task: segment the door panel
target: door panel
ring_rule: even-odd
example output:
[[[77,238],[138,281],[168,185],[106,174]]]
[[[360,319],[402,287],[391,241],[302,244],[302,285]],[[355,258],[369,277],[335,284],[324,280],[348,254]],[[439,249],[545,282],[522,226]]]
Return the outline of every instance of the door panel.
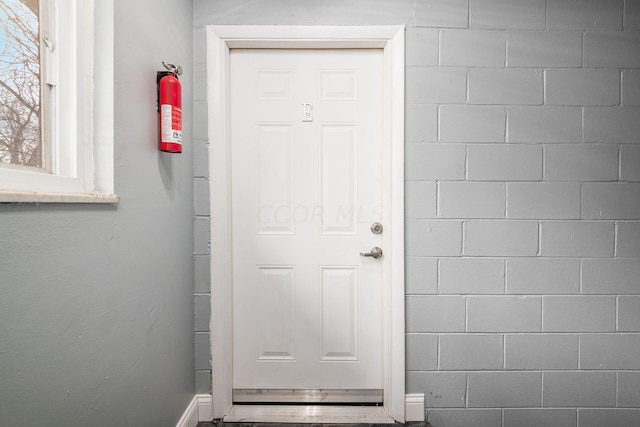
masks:
[[[384,259],[363,258],[360,254],[382,244],[382,236],[370,232],[372,222],[383,222],[381,145],[382,101],[382,51],[377,49],[357,50],[254,50],[236,49],[230,53],[231,135],[231,186],[233,261],[233,388],[239,390],[306,390],[304,396],[315,395],[313,390],[348,390],[382,390],[382,279]]]
[[[320,281],[321,293],[321,306],[322,330],[321,334],[322,344],[322,361],[358,361],[358,353],[359,332],[358,323],[358,280],[357,267],[320,267],[321,275]]]
[[[343,209],[347,207],[358,206],[357,187],[357,142],[357,124],[322,124],[320,128],[320,183],[321,187],[320,208],[322,215],[321,235],[357,235],[357,213],[355,209]]]

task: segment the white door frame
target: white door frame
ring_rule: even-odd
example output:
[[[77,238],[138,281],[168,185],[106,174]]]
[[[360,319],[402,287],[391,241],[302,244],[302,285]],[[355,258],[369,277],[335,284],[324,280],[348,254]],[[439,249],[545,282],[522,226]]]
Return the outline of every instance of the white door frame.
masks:
[[[404,26],[376,26],[354,27],[328,26],[206,26],[207,56],[209,161],[211,205],[211,289],[212,296],[211,337],[214,417],[230,421],[248,417],[258,417],[261,421],[322,422],[353,422],[356,416],[361,422],[404,422],[405,418],[404,217]],[[303,406],[234,406],[232,400],[232,260],[230,169],[229,94],[229,53],[232,48],[265,48],[314,49],[376,48],[384,50],[383,83],[383,196],[385,207],[385,247],[388,247],[389,269],[383,273],[383,378],[384,402],[382,407],[313,407],[313,411]]]

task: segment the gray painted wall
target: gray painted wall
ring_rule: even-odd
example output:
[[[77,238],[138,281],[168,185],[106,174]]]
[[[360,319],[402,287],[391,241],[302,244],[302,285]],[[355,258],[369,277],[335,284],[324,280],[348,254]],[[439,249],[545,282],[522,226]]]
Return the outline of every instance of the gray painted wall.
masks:
[[[407,391],[426,393],[428,417],[434,427],[496,426],[631,427],[640,420],[640,320],[640,44],[640,0],[329,0],[309,2],[290,0],[195,0],[195,126],[194,130],[196,231],[196,380],[198,392],[209,392],[209,287],[205,30],[206,24],[354,25],[407,24],[406,113]]]
[[[157,126],[155,75],[162,60],[183,65],[183,117],[192,118],[192,33],[193,12],[191,0],[115,0],[115,188],[122,201],[118,206],[20,204],[0,205],[0,426],[48,425],[53,426],[174,426],[193,396],[193,216],[192,129],[190,120],[185,121],[185,151],[180,155],[161,154],[156,150]]]

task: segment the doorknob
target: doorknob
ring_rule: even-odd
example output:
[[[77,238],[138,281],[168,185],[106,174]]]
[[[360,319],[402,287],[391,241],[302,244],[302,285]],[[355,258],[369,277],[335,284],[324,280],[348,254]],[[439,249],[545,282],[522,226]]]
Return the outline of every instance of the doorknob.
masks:
[[[366,257],[371,257],[375,259],[380,258],[383,256],[383,252],[381,248],[377,247],[371,248],[371,252],[365,253],[360,253],[361,256]]]

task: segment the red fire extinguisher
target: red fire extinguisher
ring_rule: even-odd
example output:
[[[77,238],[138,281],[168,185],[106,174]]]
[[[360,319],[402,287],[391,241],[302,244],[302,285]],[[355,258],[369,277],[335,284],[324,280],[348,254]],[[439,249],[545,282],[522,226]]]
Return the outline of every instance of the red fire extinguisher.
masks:
[[[182,75],[182,69],[171,64],[165,64],[163,60],[162,64],[168,71],[157,71],[158,110],[159,118],[159,150],[172,153],[182,153],[182,121],[181,98],[181,86],[177,76]]]

